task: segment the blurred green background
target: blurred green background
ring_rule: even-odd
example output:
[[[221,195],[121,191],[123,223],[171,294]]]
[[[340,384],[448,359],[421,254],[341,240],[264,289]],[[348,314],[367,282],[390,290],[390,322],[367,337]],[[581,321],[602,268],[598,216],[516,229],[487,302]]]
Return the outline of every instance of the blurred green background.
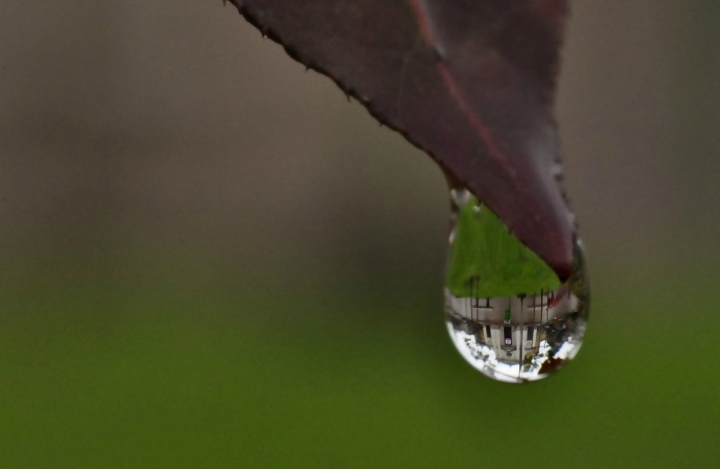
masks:
[[[0,13],[0,468],[444,467],[717,467],[720,456],[720,288],[720,157],[720,5],[713,0],[576,1],[565,54],[559,106],[568,185],[586,246],[594,295],[591,320],[583,350],[569,367],[551,379],[519,387],[491,382],[463,362],[445,335],[441,299],[449,207],[444,179],[430,159],[374,120],[325,78],[304,69],[220,1],[1,2]]]

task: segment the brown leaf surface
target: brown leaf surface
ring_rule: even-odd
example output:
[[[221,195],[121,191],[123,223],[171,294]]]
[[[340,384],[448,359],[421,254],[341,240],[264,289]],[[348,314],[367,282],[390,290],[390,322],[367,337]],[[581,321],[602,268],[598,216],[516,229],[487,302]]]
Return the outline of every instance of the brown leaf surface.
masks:
[[[400,132],[411,142],[429,154],[455,179],[488,205],[528,247],[538,254],[564,279],[571,272],[574,231],[573,222],[557,180],[560,176],[558,132],[553,110],[561,44],[568,10],[568,0],[231,0],[248,20],[269,37],[281,44],[294,59],[332,78],[344,91],[360,100],[379,121]]]

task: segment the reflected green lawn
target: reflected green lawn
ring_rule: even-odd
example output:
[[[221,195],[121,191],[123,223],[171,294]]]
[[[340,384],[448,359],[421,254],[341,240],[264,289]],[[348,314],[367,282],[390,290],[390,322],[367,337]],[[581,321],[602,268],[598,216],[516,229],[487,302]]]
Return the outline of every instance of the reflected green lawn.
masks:
[[[385,290],[362,296],[356,292],[325,294],[321,285],[312,292],[237,288],[242,284],[184,288],[172,282],[119,283],[98,277],[52,280],[25,285],[20,282],[4,287],[0,334],[0,464],[4,468],[126,468],[325,467],[329,468],[466,467],[714,467],[720,455],[717,443],[720,420],[716,339],[720,326],[716,298],[675,287],[674,296],[649,281],[631,293],[600,273],[596,277],[593,313],[584,348],[572,364],[553,378],[525,386],[503,385],[483,377],[464,363],[445,336],[438,281],[438,304],[411,305]],[[673,309],[680,305],[689,311],[675,319]]]
[[[527,295],[558,289],[562,283],[552,269],[533,252],[520,242],[489,208],[479,203],[477,198],[464,191],[460,197],[469,197],[458,210],[448,268],[446,286],[455,297],[476,297],[485,298],[505,296]]]

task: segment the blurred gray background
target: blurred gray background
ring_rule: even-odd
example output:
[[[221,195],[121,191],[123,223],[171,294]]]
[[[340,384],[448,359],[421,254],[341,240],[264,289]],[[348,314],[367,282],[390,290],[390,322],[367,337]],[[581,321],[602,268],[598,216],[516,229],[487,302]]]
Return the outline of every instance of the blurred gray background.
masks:
[[[295,62],[221,1],[129,1],[119,2],[0,2],[0,431],[1,467],[489,467],[518,464],[539,467],[713,467],[720,455],[716,440],[720,421],[717,334],[719,330],[720,225],[720,3],[709,0],[576,1],[565,50],[558,111],[565,154],[566,180],[587,252],[595,298],[586,343],[574,363],[556,377],[528,386],[513,387],[490,382],[463,363],[444,334],[441,291],[449,204],[444,179],[432,160],[377,122],[330,81]]]

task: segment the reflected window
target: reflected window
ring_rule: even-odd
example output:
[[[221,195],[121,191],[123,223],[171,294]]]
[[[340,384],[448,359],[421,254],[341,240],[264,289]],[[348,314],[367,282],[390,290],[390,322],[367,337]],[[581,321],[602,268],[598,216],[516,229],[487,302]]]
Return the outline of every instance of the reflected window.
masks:
[[[531,342],[534,340],[534,327],[528,327],[527,336],[527,340]]]
[[[473,301],[472,306],[476,308],[489,308],[491,307],[489,302],[490,298],[473,298]]]
[[[531,300],[530,307],[533,308],[542,308],[547,306],[547,298],[544,292],[542,290],[538,298],[536,295],[531,296]]]
[[[491,338],[491,330],[490,325],[486,325],[485,328],[486,332],[486,336],[488,339]]]
[[[503,328],[504,330],[504,341],[505,345],[512,345],[512,328],[507,326]]]

